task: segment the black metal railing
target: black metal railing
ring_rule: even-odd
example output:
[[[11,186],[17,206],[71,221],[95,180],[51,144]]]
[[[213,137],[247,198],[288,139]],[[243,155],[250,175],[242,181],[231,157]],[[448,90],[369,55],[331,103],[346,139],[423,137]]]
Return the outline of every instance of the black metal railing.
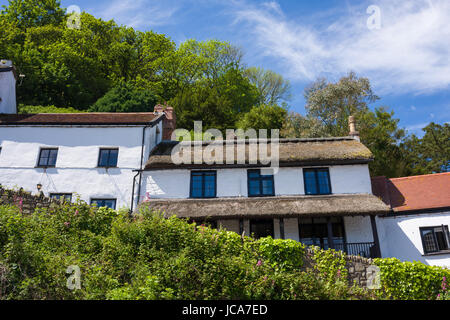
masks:
[[[376,256],[375,243],[373,242],[363,242],[361,243],[348,243],[334,244],[334,249],[337,250],[342,251],[348,254],[349,255],[353,255],[360,256],[368,258],[375,258]]]

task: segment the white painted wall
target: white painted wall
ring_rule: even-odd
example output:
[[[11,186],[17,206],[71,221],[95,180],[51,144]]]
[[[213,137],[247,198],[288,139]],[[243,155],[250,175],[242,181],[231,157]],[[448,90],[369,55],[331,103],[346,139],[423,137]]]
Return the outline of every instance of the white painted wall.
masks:
[[[151,197],[158,198],[189,198],[190,184],[190,170],[186,169],[177,169],[173,170],[164,170],[146,171],[143,176],[144,180],[144,187],[141,196],[148,192]],[[367,165],[349,165],[345,166],[330,166],[330,177],[333,194],[371,194],[371,185],[369,171]],[[235,169],[217,169],[217,197],[248,197],[247,182],[247,169],[233,168]],[[305,195],[302,168],[280,168],[274,176],[275,192],[276,196],[301,195]]]
[[[380,243],[383,257],[395,257],[403,261],[419,261],[429,265],[443,266],[450,267],[450,254],[430,255],[424,255],[424,252],[419,227],[426,227],[446,225],[450,227],[450,211],[445,212],[413,215],[407,215],[391,217],[384,217],[379,219],[378,228],[380,233],[382,233],[382,238],[380,235]]]
[[[346,239],[348,243],[372,242],[374,241],[372,231],[371,222],[369,216],[345,216],[344,219],[344,226],[346,234]]]
[[[47,196],[51,193],[77,193],[81,199],[89,203],[92,198],[117,198],[117,208],[130,207],[134,173],[132,170],[139,169],[140,165],[142,138],[142,126],[112,127],[105,127],[79,126],[75,127],[65,126],[52,127],[48,126],[0,126],[0,145],[2,149],[0,156],[0,184],[9,187],[22,187],[28,191],[36,192],[36,186],[39,182],[43,186],[42,190]],[[103,147],[110,147],[119,148],[118,167],[109,169],[97,167],[99,155],[99,150]],[[58,154],[56,168],[36,168],[41,148],[58,148]],[[149,149],[154,147],[157,140],[155,127],[146,129],[145,153],[144,159],[148,158]],[[158,125],[162,134],[162,120]],[[159,134],[158,143],[163,136]]]

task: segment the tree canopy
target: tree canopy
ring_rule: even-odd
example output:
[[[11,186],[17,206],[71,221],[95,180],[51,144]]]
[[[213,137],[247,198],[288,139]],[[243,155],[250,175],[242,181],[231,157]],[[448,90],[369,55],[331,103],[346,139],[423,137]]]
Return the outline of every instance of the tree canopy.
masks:
[[[405,129],[399,127],[399,119],[394,118],[394,112],[385,107],[375,107],[372,112],[370,105],[380,99],[373,92],[369,79],[357,76],[353,71],[335,83],[329,82],[325,79],[318,79],[305,89],[306,107],[306,117],[292,112],[286,117],[281,133],[282,137],[318,137],[347,136],[349,132],[348,118],[352,114],[356,120],[361,142],[369,148],[374,155],[374,161],[369,165],[372,176],[402,177],[417,174],[422,174],[449,171],[450,167],[450,132],[448,123],[443,126],[432,123],[424,128],[425,134],[422,139],[414,135],[409,136]]]
[[[0,11],[0,57],[12,60],[20,73],[26,76],[16,89],[20,112],[123,112],[152,111],[156,103],[167,103],[173,106],[177,115],[177,126],[191,131],[195,121],[202,121],[204,130],[214,128],[223,131],[233,128],[281,129],[281,137],[320,137],[348,135],[348,116],[355,116],[362,141],[375,154],[375,160],[370,165],[371,174],[392,177],[446,171],[450,170],[449,156],[449,125],[430,124],[424,128],[424,136],[408,135],[388,107],[372,107],[379,98],[374,92],[368,79],[351,72],[335,82],[320,78],[305,89],[306,115],[287,111],[292,92],[289,81],[273,71],[244,64],[242,50],[228,42],[217,40],[199,41],[191,39],[177,45],[166,35],[150,31],[142,32],[129,27],[117,25],[113,20],[103,21],[83,11],[80,16],[80,28],[69,28],[67,22],[70,16],[57,0],[12,0]]]

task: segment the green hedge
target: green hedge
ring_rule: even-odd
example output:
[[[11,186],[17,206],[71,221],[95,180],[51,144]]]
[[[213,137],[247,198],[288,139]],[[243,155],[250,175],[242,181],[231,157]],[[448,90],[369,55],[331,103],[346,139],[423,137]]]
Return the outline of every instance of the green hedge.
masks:
[[[165,219],[159,214],[146,210],[131,219],[127,212],[92,207],[80,201],[74,204],[65,204],[47,209],[39,209],[29,216],[23,216],[18,208],[11,206],[0,206],[0,299],[287,299],[369,299],[380,298],[403,299],[436,299],[438,294],[445,298],[442,288],[443,276],[449,278],[449,271],[438,267],[429,267],[419,263],[402,263],[395,259],[379,259],[375,262],[381,269],[383,290],[376,292],[348,285],[344,253],[314,248],[309,258],[314,262],[312,267],[304,265],[306,246],[295,241],[266,238],[256,240],[223,230],[218,230],[196,225],[175,217]],[[81,270],[81,289],[72,291],[66,287],[68,276],[66,268],[76,264]]]
[[[39,209],[31,216],[23,216],[16,207],[0,206],[0,299],[353,299],[370,296],[367,291],[349,288],[343,279],[333,279],[317,270],[302,270],[304,245],[290,240],[275,240],[271,238],[256,240],[223,230],[218,230],[196,225],[174,217],[165,219],[158,214],[146,210],[131,220],[126,212],[118,212],[104,208],[98,209],[80,202],[47,209]],[[81,270],[81,290],[70,291],[66,286],[68,275],[65,270],[71,265],[78,265]]]
[[[436,299],[437,298],[448,297],[448,287],[446,283],[450,277],[450,270],[448,269],[435,266],[429,266],[419,262],[402,262],[395,258],[386,258],[382,259],[375,259],[374,263],[380,268],[381,274],[381,284],[385,294],[394,299],[409,300],[409,299],[420,300]]]

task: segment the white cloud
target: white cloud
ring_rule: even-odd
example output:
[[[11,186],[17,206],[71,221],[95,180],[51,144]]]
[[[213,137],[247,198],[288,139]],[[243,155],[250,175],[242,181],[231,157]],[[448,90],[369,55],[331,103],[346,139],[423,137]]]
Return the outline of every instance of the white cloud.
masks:
[[[342,16],[342,8],[336,8],[337,15],[326,25],[314,26],[305,22],[300,16],[293,21],[273,10],[281,7],[276,3],[255,6],[241,2],[235,5],[234,14],[237,22],[247,24],[254,41],[264,56],[269,56],[280,60],[290,78],[309,82],[319,76],[339,76],[351,70],[368,77],[381,93],[426,93],[448,88],[450,84],[450,13],[450,0],[433,0],[432,5],[429,0],[381,0],[354,7]],[[381,30],[369,30],[366,23],[369,16],[365,11],[370,4],[376,4],[381,10]]]
[[[173,23],[173,16],[179,8],[173,1],[162,1],[154,0],[150,1],[142,0],[115,0],[110,3],[108,7],[102,9],[99,15],[105,19],[113,19],[119,23],[135,28],[141,28],[164,25]]]

